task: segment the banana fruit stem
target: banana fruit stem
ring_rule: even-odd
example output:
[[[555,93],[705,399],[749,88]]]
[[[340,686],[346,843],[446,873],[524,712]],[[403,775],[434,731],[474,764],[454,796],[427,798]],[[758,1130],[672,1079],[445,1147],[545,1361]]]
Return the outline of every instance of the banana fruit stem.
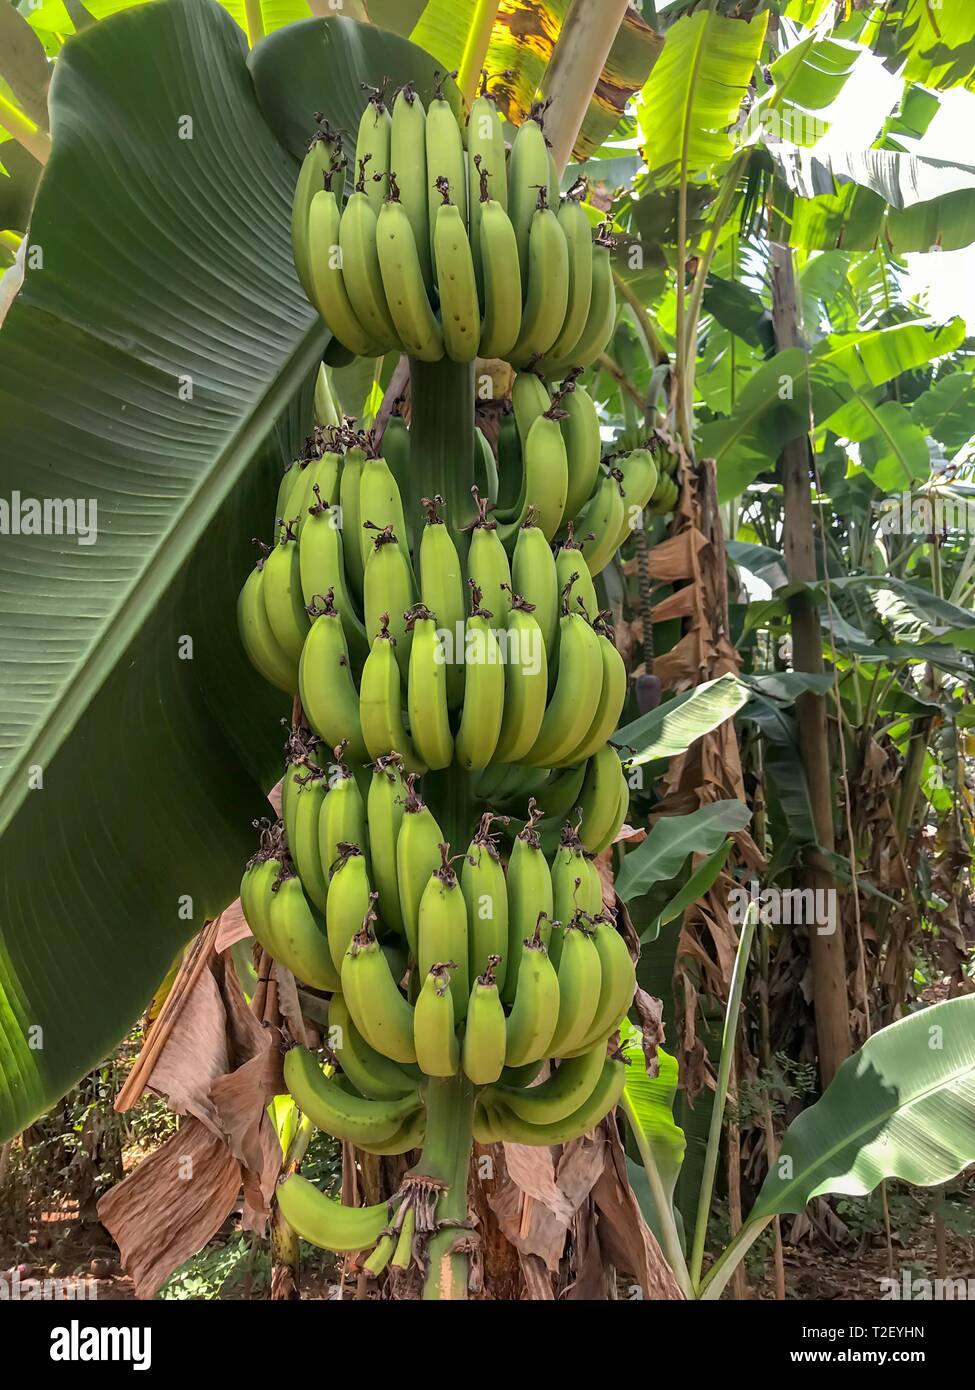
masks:
[[[474,482],[474,363],[459,364],[445,358],[435,363],[424,363],[414,359],[410,360],[411,382],[411,476],[415,481],[414,498],[442,496],[445,500],[445,519],[462,559],[466,556],[470,536],[461,529],[476,518],[476,509],[470,492]]]
[[[461,1074],[448,1078],[432,1078],[428,1081],[426,1138],[420,1160],[412,1172],[436,1178],[447,1185],[437,1203],[436,1221],[447,1223],[431,1237],[427,1251],[428,1265],[423,1294],[424,1301],[463,1300],[467,1297],[469,1266],[469,1232],[464,1228],[468,1218],[468,1177],[472,1148],[474,1086],[466,1077]]]
[[[446,358],[433,364],[411,359],[411,498],[442,496],[445,500],[444,516],[461,556],[465,558],[470,536],[461,529],[477,516],[471,492],[474,481],[474,363],[458,364]],[[472,1148],[474,1086],[463,1074],[447,1078],[431,1078],[427,1085],[426,1140],[414,1174],[428,1176],[446,1185],[437,1202],[436,1222],[449,1222],[432,1236],[428,1248],[428,1263],[423,1300],[462,1300],[467,1298],[469,1263],[469,1232],[463,1228],[468,1216],[468,1179]],[[426,774],[423,795],[455,851],[459,852],[469,843],[475,814],[469,791],[469,779],[455,764],[442,772]]]

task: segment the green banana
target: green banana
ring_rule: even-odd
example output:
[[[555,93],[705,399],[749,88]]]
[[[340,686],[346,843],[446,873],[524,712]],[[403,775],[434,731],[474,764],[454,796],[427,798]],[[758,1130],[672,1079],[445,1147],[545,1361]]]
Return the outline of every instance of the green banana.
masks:
[[[419,756],[428,767],[436,770],[447,767],[453,758],[453,740],[449,719],[446,680],[446,657],[443,638],[435,615],[420,603],[408,611],[407,627],[413,633],[409,665],[407,705],[412,738]]]
[[[389,1100],[400,1099],[416,1092],[417,1078],[377,1051],[369,1045],[354,1024],[343,996],[336,992],[330,1000],[328,1014],[328,1046],[348,1080],[365,1096],[377,1100]]]
[[[530,229],[528,291],[525,300],[519,337],[509,357],[514,365],[523,366],[540,359],[552,346],[559,334],[565,320],[569,294],[569,251],[560,219],[547,203],[547,189],[540,187]]]
[[[597,853],[615,823],[619,805],[622,771],[618,753],[610,744],[604,744],[590,759],[579,800],[582,812],[579,834],[584,847],[591,852]]]
[[[531,114],[519,127],[512,145],[508,174],[508,212],[516,237],[523,295],[528,288],[530,232],[541,186],[548,189],[549,173],[548,150],[540,122]]]
[[[587,324],[592,294],[592,233],[589,220],[580,203],[587,190],[586,179],[578,179],[568,193],[558,209],[558,221],[566,242],[568,262],[568,291],[565,315],[557,335],[547,350],[553,360],[558,360],[580,340]]]
[[[291,233],[293,257],[299,279],[307,297],[311,299],[309,224],[311,203],[316,193],[323,188],[326,175],[334,175],[336,163],[341,163],[341,142],[326,123],[311,138],[299,172],[292,203]],[[337,196],[341,196],[341,190],[336,190]]]
[[[516,541],[522,525],[527,518],[529,505],[534,507],[534,523],[542,532],[546,540],[551,540],[561,524],[568,487],[568,467],[565,445],[559,426],[561,413],[557,396],[547,411],[535,418],[529,430],[524,448],[523,483],[515,517],[498,533],[502,542]]]
[[[586,764],[576,768],[571,768],[553,773],[550,779],[535,792],[538,809],[541,815],[548,819],[555,819],[561,823],[577,804],[585,776]]]
[[[622,457],[618,463],[624,500],[624,519],[617,537],[616,549],[620,547],[633,531],[642,527],[644,510],[656,490],[659,474],[655,458],[648,448],[637,448]]]
[[[358,696],[352,674],[348,647],[341,618],[334,605],[334,595],[331,589],[324,596],[321,607],[312,606],[313,622],[302,652],[297,681],[302,708],[311,727],[332,747],[345,739],[350,757],[355,762],[364,761],[367,755],[361,727]]]
[[[497,959],[495,974],[499,990],[503,987],[507,970],[508,940],[508,902],[506,881],[495,837],[491,833],[491,825],[498,817],[488,810],[481,818],[480,825],[469,846],[461,870],[461,887],[467,907],[468,931],[468,968],[470,985],[486,968],[489,957]]]
[[[506,1021],[494,972],[501,959],[499,955],[490,955],[483,972],[475,978],[469,999],[462,1049],[462,1067],[465,1075],[476,1085],[485,1085],[498,1081],[504,1066],[506,1054]]]
[[[309,627],[309,618],[305,609],[301,591],[299,550],[293,522],[282,520],[279,540],[265,560],[261,585],[266,613],[272,632],[280,648],[290,660],[298,663]]]
[[[426,1126],[426,1109],[421,1105],[403,1123],[391,1138],[382,1142],[361,1142],[356,1146],[376,1155],[399,1155],[420,1148],[424,1141]]]
[[[553,891],[550,870],[542,851],[536,826],[540,816],[533,798],[528,803],[529,819],[516,837],[509,860],[507,880],[508,910],[508,966],[504,981],[503,1001],[510,1005],[516,998],[523,942],[535,932],[541,932],[540,940],[547,947],[550,934],[553,905]]]
[[[507,633],[503,715],[497,743],[491,758],[508,763],[517,763],[533,749],[543,720],[546,706],[548,683],[547,660],[542,632],[534,617],[534,606],[512,591]]]
[[[611,466],[600,481],[589,502],[575,522],[575,530],[583,536],[582,552],[591,576],[596,576],[604,569],[616,552],[618,538],[625,521],[625,511],[620,470]]]
[[[260,849],[246,864],[240,887],[240,901],[245,918],[255,939],[272,957],[276,957],[276,944],[271,927],[269,913],[273,888],[281,870],[282,864],[279,833],[272,829],[267,829],[262,832]]]
[[[341,216],[339,235],[343,280],[353,311],[365,330],[383,352],[399,348],[399,340],[386,300],[379,260],[377,236],[378,213],[365,190],[363,167],[360,162],[358,180]]]
[[[604,1038],[575,1058],[565,1060],[540,1084],[524,1088],[519,1088],[502,1084],[497,1085],[483,1098],[489,1104],[498,1098],[519,1118],[535,1124],[554,1123],[565,1119],[579,1109],[591,1096],[602,1074],[606,1058],[606,1044]]]
[[[518,986],[506,1024],[506,1067],[517,1068],[539,1061],[549,1055],[549,1045],[557,1024],[560,1008],[559,982],[542,937],[541,927],[545,914],[539,913],[534,932],[520,945],[517,974]],[[512,973],[509,963],[509,979]]]
[[[545,1146],[567,1143],[588,1133],[609,1113],[618,1101],[625,1085],[626,1069],[624,1063],[607,1058],[599,1079],[589,1097],[572,1114],[561,1120],[535,1124],[521,1118],[499,1097],[492,1103],[482,1102],[485,1129],[496,1136],[494,1142],[503,1141],[535,1146]]]
[[[516,373],[511,390],[511,401],[521,453],[524,454],[529,432],[536,419],[552,407],[552,399],[548,389],[543,380],[532,371],[521,371]]]
[[[298,674],[297,663],[289,657],[278,643],[269,622],[264,600],[263,583],[264,559],[259,559],[241,589],[237,604],[238,630],[247,655],[253,666],[267,681],[283,691],[294,694],[298,686]]]
[[[422,498],[421,505],[427,510],[427,519],[420,539],[419,556],[419,586],[422,603],[437,615],[442,630],[450,635],[448,654],[450,659],[445,666],[448,707],[452,710],[459,708],[463,700],[465,674],[463,656],[466,611],[463,566],[449,530],[440,514],[444,499],[438,495],[434,499]]]
[[[429,292],[433,287],[426,151],[426,113],[412,83],[407,83],[398,93],[393,104],[390,150],[390,171],[396,176],[401,190],[400,197],[409,222],[425,288]]]
[[[389,177],[390,195],[379,214],[377,225],[377,247],[386,301],[394,325],[404,348],[410,356],[426,362],[437,362],[444,356],[444,336],[429,301],[423,266],[409,216],[402,202],[398,183],[392,171]]]
[[[316,767],[306,767],[295,780],[299,792],[294,798],[292,829],[287,832],[288,848],[308,897],[320,912],[326,912],[328,866],[321,863],[319,849],[319,824],[321,811],[328,792],[329,780],[325,771]]]
[[[556,575],[560,594],[564,593],[568,597],[570,611],[575,612],[581,611],[589,622],[593,621],[598,611],[598,602],[592,578],[582,552],[582,544],[574,540],[574,524],[569,521],[567,538],[555,554]]]
[[[444,345],[448,357],[457,362],[470,362],[477,356],[480,339],[480,311],[472,252],[462,212],[458,206],[449,202],[451,186],[447,180],[438,178],[436,184],[443,201],[436,211],[434,230],[434,261],[439,292]]]
[[[329,868],[329,874],[326,913],[326,924],[329,947],[337,972],[341,972],[342,962],[353,937],[360,928],[364,917],[369,909],[371,898],[371,887],[365,858],[358,844],[342,841],[338,846],[338,858]]]
[[[314,504],[309,508],[302,530],[299,548],[299,569],[303,596],[308,607],[314,604],[317,597],[332,594],[332,602],[340,617],[348,651],[357,667],[361,667],[368,649],[365,632],[346,585],[344,551],[340,525],[341,513],[338,507],[325,504],[316,491]]]
[[[268,913],[268,923],[274,944],[274,957],[301,981],[315,988],[331,992],[339,987],[339,979],[330,955],[324,925],[316,917],[306,897],[300,880],[289,865],[284,863],[271,892]]]
[[[605,622],[610,613],[606,610],[598,615],[594,624],[600,647],[603,674],[601,691],[595,715],[589,729],[582,742],[564,761],[574,765],[596,755],[618,727],[626,695],[628,680],[625,664]]]
[[[480,330],[479,355],[485,358],[496,357],[506,360],[519,335],[522,318],[522,291],[520,277],[513,274],[518,249],[514,229],[501,203],[492,199],[479,203],[479,246],[482,282],[483,314]]]
[[[472,534],[467,563],[468,584],[479,588],[484,607],[488,612],[490,625],[497,629],[507,628],[511,572],[507,555],[498,535],[497,522],[490,517],[489,499],[480,497],[475,487],[472,491],[478,511],[478,516],[472,527]]]
[[[533,605],[535,619],[542,633],[546,654],[550,662],[554,657],[557,646],[560,605],[559,596],[561,586],[557,578],[554,557],[545,535],[535,523],[535,508],[530,505],[518,533],[511,562],[512,587]]]
[[[452,961],[455,967],[450,983],[455,1023],[460,1023],[465,1018],[468,1001],[468,935],[466,902],[457,877],[450,863],[448,844],[442,843],[438,846],[441,859],[440,865],[430,876],[420,898],[417,920],[417,961],[421,977],[426,977],[437,962]]]
[[[596,1044],[619,1026],[631,1004],[637,984],[634,963],[624,940],[617,930],[612,918],[601,909],[590,917],[590,925],[594,928],[593,942],[600,960],[601,974],[600,992],[594,1016],[587,1038]]]
[[[556,921],[566,923],[578,912],[594,915],[602,910],[602,893],[598,874],[587,859],[577,833],[567,822],[561,832],[560,847],[552,863],[551,870],[553,893],[553,914]],[[554,965],[558,968],[564,934],[557,931],[549,942],[549,952]]]
[[[581,614],[565,611],[560,621],[558,671],[554,692],[550,700],[535,744],[525,761],[538,766],[552,767],[578,747],[591,726],[598,706],[602,685],[602,658],[596,633]]]
[[[341,533],[345,558],[346,572],[351,590],[360,599],[363,592],[365,562],[361,544],[363,518],[360,514],[360,487],[365,455],[364,449],[357,445],[346,452],[340,480]]]
[[[374,762],[367,797],[367,819],[372,871],[378,895],[380,917],[387,928],[401,936],[405,934],[398,889],[396,845],[403,817],[403,801],[405,790],[401,773],[402,757],[398,752],[379,757]]]
[[[505,146],[500,116],[492,99],[483,93],[473,101],[468,120],[467,135],[468,217],[471,242],[475,257],[475,270],[480,291],[482,281],[480,253],[480,226],[482,203],[495,199],[503,210],[507,200]]]
[[[618,808],[611,824],[605,835],[597,844],[593,852],[598,855],[612,844],[625,820],[629,806],[629,795],[630,791],[625,772],[621,764],[619,774],[620,790]]]
[[[385,955],[377,942],[373,928],[375,913],[372,908],[364,920],[361,931],[354,936],[342,964],[341,989],[356,1027],[370,1045],[388,1058],[401,1063],[416,1063],[413,1027],[413,1008],[400,992]]]
[[[338,199],[329,186],[315,194],[310,206],[308,222],[309,257],[309,278],[308,297],[332,333],[345,347],[359,356],[374,357],[379,354],[379,346],[359,318],[350,298],[343,271],[343,255],[341,247],[341,230],[342,216]]]
[[[568,475],[568,484],[564,516],[571,519],[576,516],[589,499],[598,479],[601,450],[601,439],[599,419],[595,404],[589,394],[577,381],[573,373],[562,383],[560,404],[564,413],[560,426],[566,448]]]
[[[318,823],[319,855],[326,876],[340,857],[339,845],[348,843],[365,846],[367,842],[365,812],[362,796],[356,778],[343,759],[347,750],[340,742],[334,750],[334,761],[328,767],[329,790],[322,805]]]
[[[406,614],[414,602],[414,580],[411,565],[391,526],[378,527],[369,519],[364,519],[363,534],[374,534],[372,547],[365,565],[364,586],[364,614],[366,631],[374,638],[381,628],[386,629],[393,640],[395,657],[405,682],[408,675],[412,635],[408,628]]]
[[[397,874],[401,911],[407,938],[412,953],[417,956],[417,935],[420,901],[431,876],[441,863],[440,844],[444,842],[442,830],[416,790],[417,777],[411,774],[406,779],[406,795],[403,808],[403,817],[396,847]]]
[[[301,1238],[318,1247],[339,1253],[370,1249],[380,1237],[389,1221],[389,1208],[387,1203],[361,1208],[347,1207],[320,1192],[310,1181],[293,1172],[276,1190],[276,1199],[281,1212],[288,1224]]]
[[[325,430],[317,428],[303,451],[302,470],[299,480],[290,495],[291,515],[297,518],[295,528],[300,540],[308,518],[309,508],[317,502],[318,506],[331,505],[337,499],[339,480],[343,458],[342,454],[325,446]],[[316,591],[321,592],[321,587],[316,585]]]
[[[406,1212],[400,1230],[394,1254],[391,1261],[391,1267],[405,1271],[409,1270],[413,1262],[413,1246],[416,1224],[416,1214],[415,1207],[411,1205]]]
[[[608,229],[608,224],[603,223],[598,231],[592,247],[592,287],[589,311],[585,329],[577,342],[566,351],[563,358],[544,362],[543,367],[550,374],[556,374],[569,367],[591,365],[605,349],[612,336],[616,318],[616,299],[611,260],[611,249],[615,243]]]
[[[444,1077],[456,1075],[459,1067],[460,1051],[455,1029],[453,996],[450,984],[451,973],[457,969],[455,961],[433,963],[427,973],[414,1008],[414,1036],[418,1065],[427,1076]]]
[[[385,103],[383,89],[376,89],[371,92],[360,119],[355,154],[355,167],[360,173],[360,181],[366,181],[365,196],[377,216],[382,205],[384,191],[383,184],[390,168],[391,118]],[[367,181],[362,178],[367,165],[371,165]]]
[[[441,192],[441,183],[446,182],[454,195],[459,223],[465,229],[468,221],[467,198],[467,177],[462,134],[451,107],[440,91],[428,106],[426,124],[426,148],[428,212],[432,243],[431,248],[436,264],[436,226],[439,210],[438,196]]]
[[[339,1139],[381,1142],[391,1137],[420,1102],[418,1089],[403,1098],[382,1101],[355,1096],[325,1075],[315,1055],[305,1047],[292,1047],[285,1056],[283,1068],[285,1084],[299,1108],[319,1128]]]
[[[491,445],[479,426],[475,426],[475,448],[474,452],[475,484],[481,492],[485,493],[493,506],[497,501],[499,486],[499,478],[496,459]]]
[[[423,765],[405,728],[402,711],[402,680],[395,653],[395,640],[390,633],[388,612],[379,615],[379,629],[363,668],[359,692],[361,725],[364,743],[370,757],[376,759],[394,752],[399,753],[407,772],[423,771]]]
[[[599,955],[586,927],[585,914],[577,912],[561,926],[562,941],[557,970],[560,1000],[558,1021],[550,1043],[550,1055],[559,1057],[579,1046],[587,1039],[594,1020],[599,1001],[601,984],[601,964]]]
[[[505,696],[504,656],[491,622],[491,614],[481,607],[481,590],[472,579],[472,609],[467,624],[465,643],[465,691],[463,709],[454,747],[456,761],[468,771],[485,768],[495,751],[503,719]]]
[[[409,549],[407,543],[407,529],[399,486],[386,460],[378,451],[371,435],[365,435],[364,439],[366,448],[366,456],[362,465],[359,483],[360,548],[364,575],[367,570],[369,559],[377,543],[377,533],[383,534],[388,527],[393,531],[408,566],[409,562]]]
[[[317,754],[321,741],[303,727],[289,728],[286,750],[286,766],[281,785],[281,815],[286,831],[286,845],[293,846],[295,839],[295,814],[298,798],[310,770],[319,770],[317,762],[312,760],[312,754]]]

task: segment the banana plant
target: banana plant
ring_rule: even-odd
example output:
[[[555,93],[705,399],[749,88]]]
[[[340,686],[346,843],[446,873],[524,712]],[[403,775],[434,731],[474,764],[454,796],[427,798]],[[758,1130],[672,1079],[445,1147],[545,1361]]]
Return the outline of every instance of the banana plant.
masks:
[[[975,1161],[975,997],[961,997],[918,1010],[875,1034],[843,1064],[820,1099],[791,1122],[755,1203],[733,1241],[704,1269],[703,1261],[734,1047],[748,961],[754,939],[756,912],[750,908],[743,921],[723,1032],[717,1082],[691,1250],[687,1252],[673,1196],[685,1149],[683,1132],[672,1122],[673,1068],[667,1054],[661,1054],[659,1079],[650,1080],[637,1035],[630,1032],[624,1044],[630,1067],[621,1106],[638,1151],[645,1180],[638,1187],[668,1263],[688,1297],[712,1301],[720,1298],[737,1266],[776,1215],[800,1213],[813,1197],[829,1194],[866,1195],[885,1179],[898,1178],[923,1188],[946,1182]]]

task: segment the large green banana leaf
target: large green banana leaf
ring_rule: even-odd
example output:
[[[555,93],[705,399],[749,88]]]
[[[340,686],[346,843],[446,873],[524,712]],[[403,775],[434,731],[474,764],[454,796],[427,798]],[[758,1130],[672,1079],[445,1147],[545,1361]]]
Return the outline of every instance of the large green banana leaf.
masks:
[[[808,430],[811,416],[817,427],[826,425],[838,434],[855,428],[859,441],[876,441],[877,454],[870,462],[879,469],[882,463],[894,483],[917,476],[919,432],[905,411],[904,421],[881,405],[880,418],[870,392],[903,373],[956,349],[964,341],[965,325],[958,319],[937,328],[913,322],[867,332],[831,335],[807,353],[797,348],[787,349],[763,364],[740,393],[732,416],[707,423],[701,429],[702,453],[717,460],[719,497],[724,502],[739,494],[758,474],[769,468],[787,442]],[[906,426],[916,433],[904,438]]]
[[[890,65],[898,69],[905,80],[917,82],[929,88],[942,89],[957,86],[972,88],[975,84],[975,38],[970,0],[887,0],[886,4],[874,8],[867,18],[860,41],[888,55]]]
[[[727,129],[736,121],[763,44],[768,17],[766,12],[747,21],[727,18],[710,9],[702,9],[680,19],[667,30],[664,51],[641,92],[638,119],[649,168],[656,183],[679,183],[687,176],[713,170],[728,162],[736,147]]]
[[[740,1235],[705,1280],[705,1297],[718,1297],[739,1257],[775,1214],[799,1213],[814,1196],[832,1192],[855,1196],[869,1194],[883,1179],[897,1178],[921,1187],[946,1182],[975,1160],[975,996],[966,996],[921,1009],[878,1032],[841,1066],[821,1099],[794,1120],[784,1135],[777,1162],[769,1172]]]
[[[967,357],[958,369],[939,379],[912,404],[911,411],[913,421],[943,445],[950,459],[975,436],[975,373],[972,369],[973,359]]]
[[[975,997],[967,996],[922,1009],[878,1032],[842,1065],[822,1098],[796,1118],[784,1135],[777,1164],[768,1175],[748,1219],[757,1220],[778,1213],[798,1213],[814,1197],[823,1193],[866,1194],[885,1178],[897,1178],[926,1187],[946,1181],[975,1160]]]
[[[621,1107],[631,1128],[641,1159],[640,1165],[628,1160],[628,1171],[645,1218],[659,1241],[666,1247],[671,1233],[679,1234],[682,1223],[674,1207],[674,1195],[686,1148],[686,1136],[674,1119],[673,1110],[678,1088],[678,1064],[676,1058],[661,1048],[657,1048],[658,1074],[653,1079],[648,1075],[640,1030],[625,1019],[620,1031],[621,1051],[628,1064]]]
[[[75,535],[6,535],[0,548],[0,831],[0,1137],[18,1132],[112,1046],[144,1005],[182,942],[232,898],[266,790],[277,777],[287,702],[252,673],[237,642],[234,598],[252,562],[250,536],[269,537],[279,471],[311,424],[311,389],[328,335],[303,299],[291,262],[289,204],[298,167],[264,120],[247,67],[244,39],[227,12],[207,0],[167,0],[118,14],[68,41],[58,61],[51,92],[53,150],[32,216],[31,243],[41,255],[0,333],[0,498],[89,499],[97,505],[97,543],[79,545]],[[307,110],[354,109],[360,65],[377,42],[375,70],[401,82],[433,65],[407,42],[347,20],[313,21],[336,29],[313,74],[280,72],[290,100]]]

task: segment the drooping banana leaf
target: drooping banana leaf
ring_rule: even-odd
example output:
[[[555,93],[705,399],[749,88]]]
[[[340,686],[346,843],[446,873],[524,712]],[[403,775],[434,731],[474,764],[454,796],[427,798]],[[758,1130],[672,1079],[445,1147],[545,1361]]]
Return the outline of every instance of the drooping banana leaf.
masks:
[[[657,184],[680,183],[682,178],[715,170],[730,161],[736,145],[727,129],[736,121],[763,44],[768,17],[766,12],[746,20],[732,19],[703,8],[678,20],[667,31],[663,54],[643,88],[638,113],[641,138],[647,150],[647,162]]]
[[[666,815],[657,819],[645,839],[625,855],[615,883],[616,895],[625,902],[645,892],[650,885],[674,878],[691,853],[710,855],[721,846],[728,832],[745,829],[751,818],[751,812],[744,802],[736,800],[723,800],[708,803],[685,815]]]
[[[626,760],[636,766],[658,759],[672,757],[684,751],[700,737],[716,728],[735,713],[748,698],[748,690],[738,678],[729,673],[713,681],[703,683],[692,690],[677,696],[618,730],[613,736],[613,742],[623,747]]]
[[[886,5],[877,7],[869,14],[860,41],[887,54],[889,65],[898,70],[903,78],[939,90],[959,86],[971,89],[975,84],[975,36],[973,32],[971,8],[967,0],[891,0]]]
[[[975,373],[972,369],[972,359],[968,357],[962,367],[939,379],[912,404],[911,413],[913,421],[943,445],[950,459],[975,436]]]
[[[779,1154],[736,1241],[716,1263],[705,1282],[705,1297],[718,1297],[736,1263],[774,1214],[799,1213],[812,1198],[829,1192],[855,1196],[869,1194],[883,1179],[898,1178],[918,1186],[932,1186],[950,1179],[975,1160],[975,996],[966,996],[923,1008],[879,1031],[842,1065],[821,1099],[794,1120],[784,1135]]]
[[[570,0],[506,0],[499,6],[484,64],[488,87],[497,100],[503,116],[515,125],[520,124],[531,106],[570,7]],[[599,149],[619,124],[629,99],[645,82],[662,49],[664,41],[631,6],[615,40],[574,149],[574,158],[581,160]],[[458,70],[476,9],[476,0],[429,0],[411,35],[412,41],[433,55],[444,70]]]
[[[243,37],[227,13],[209,0],[166,0],[101,21],[64,45],[50,93],[54,147],[34,208],[30,242],[41,254],[0,333],[0,497],[84,502],[98,536],[90,546],[73,534],[5,535],[1,549],[0,682],[3,692],[0,756],[0,1135],[16,1134],[110,1048],[147,1002],[181,943],[236,895],[242,863],[254,845],[250,819],[266,811],[265,791],[277,779],[286,699],[269,690],[247,664],[237,637],[234,600],[253,561],[250,536],[270,538],[279,472],[310,427],[313,383],[328,335],[303,298],[290,259],[290,201],[298,166],[265,122],[248,72]],[[303,96],[301,74],[283,73],[292,100],[308,109],[355,108],[357,67],[381,31],[335,19],[336,36]],[[429,59],[385,33],[375,67],[403,82]]]

